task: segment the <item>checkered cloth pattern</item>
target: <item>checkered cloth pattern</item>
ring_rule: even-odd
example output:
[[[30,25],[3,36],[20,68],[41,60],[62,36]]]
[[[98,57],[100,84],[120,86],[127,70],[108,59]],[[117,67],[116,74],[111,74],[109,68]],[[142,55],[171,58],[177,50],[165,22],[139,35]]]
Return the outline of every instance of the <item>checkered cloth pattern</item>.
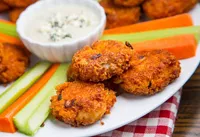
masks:
[[[183,90],[180,90],[175,94],[163,104],[162,105],[143,117],[129,124],[112,131],[96,136],[94,137],[168,137],[172,136],[173,131],[174,127],[174,123],[175,121],[178,108],[180,102],[181,92]]]

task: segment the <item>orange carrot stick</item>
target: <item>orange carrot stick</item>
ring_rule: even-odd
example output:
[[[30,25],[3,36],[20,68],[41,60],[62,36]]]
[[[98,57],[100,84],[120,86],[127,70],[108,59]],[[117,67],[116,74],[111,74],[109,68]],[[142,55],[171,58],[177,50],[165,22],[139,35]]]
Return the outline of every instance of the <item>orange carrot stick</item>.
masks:
[[[49,69],[33,86],[25,93],[15,102],[2,113],[0,115],[0,131],[3,132],[8,132],[12,133],[16,132],[16,129],[14,125],[13,120],[12,120],[14,115],[16,114],[30,101],[40,90],[48,81],[55,72],[59,66],[59,64],[53,64]]]
[[[173,54],[178,58],[176,59],[184,59],[192,57],[196,55],[197,43],[195,38],[194,35],[190,34],[185,34],[187,35],[181,35],[165,38],[156,40],[148,41],[137,43],[132,44],[133,48],[137,51],[147,51],[159,49],[167,50]]]
[[[0,22],[11,25],[15,25],[15,23],[2,19],[0,19]]]
[[[192,26],[193,24],[193,22],[190,15],[186,13],[187,14],[183,14],[171,17],[155,20],[144,22],[136,24],[125,26],[117,28],[105,30],[104,33],[105,34],[114,34],[127,33],[140,32],[145,31],[156,30],[168,28],[182,27],[187,26]]]

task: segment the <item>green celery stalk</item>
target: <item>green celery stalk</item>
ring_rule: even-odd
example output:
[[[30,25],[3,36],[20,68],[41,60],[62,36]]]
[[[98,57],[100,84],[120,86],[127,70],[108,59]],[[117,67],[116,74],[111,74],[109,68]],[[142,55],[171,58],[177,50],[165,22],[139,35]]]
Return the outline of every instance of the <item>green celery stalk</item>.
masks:
[[[11,36],[18,37],[18,35],[16,29],[16,25],[11,25],[4,23],[0,22],[0,33],[6,34]]]
[[[15,125],[19,131],[28,135],[32,135],[38,130],[40,126],[45,120],[49,113],[49,105],[48,101],[50,101],[50,97],[55,91],[55,87],[60,84],[66,81],[67,81],[66,76],[66,71],[68,68],[69,64],[61,64],[53,75],[52,77],[47,83],[32,100],[19,112],[15,115],[13,119]],[[39,118],[37,120],[33,120],[37,118]]]
[[[41,62],[37,64],[32,68],[26,72],[10,86],[4,93],[0,95],[0,113],[1,113],[8,107],[16,100],[30,87],[43,75],[46,70],[50,67],[51,63],[47,62]]]
[[[135,43],[140,42],[151,40],[163,38],[173,36],[185,34],[194,34],[197,41],[199,41],[200,39],[200,26],[189,26],[191,27],[186,27],[176,28],[160,30],[150,31],[134,33],[125,34],[121,34],[105,35],[102,36],[101,40],[116,40],[124,42],[127,41],[131,43]]]
[[[25,128],[26,132],[26,134],[30,135],[34,135],[40,128],[42,124],[46,119],[48,116],[50,112],[50,107],[51,101],[50,103],[51,96],[55,94],[55,92],[52,92],[52,94],[46,98],[36,110],[34,114],[32,114],[32,116],[28,119],[27,124]]]

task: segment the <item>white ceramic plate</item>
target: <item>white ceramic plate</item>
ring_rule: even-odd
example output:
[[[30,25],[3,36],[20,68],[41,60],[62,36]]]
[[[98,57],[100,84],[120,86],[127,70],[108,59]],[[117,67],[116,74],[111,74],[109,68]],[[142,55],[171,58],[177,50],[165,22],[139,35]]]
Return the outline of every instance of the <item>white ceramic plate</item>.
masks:
[[[112,109],[110,115],[105,116],[102,120],[105,124],[102,126],[99,121],[95,124],[90,126],[78,128],[76,128],[69,126],[51,118],[50,118],[45,122],[45,126],[39,130],[39,132],[33,137],[65,137],[63,136],[75,137],[90,136],[97,135],[102,133],[107,132],[127,124],[133,121],[138,119],[146,114],[150,112],[159,106],[163,103],[179,90],[184,84],[191,76],[194,72],[198,65],[200,60],[200,45],[199,45],[196,56],[192,58],[184,60],[181,60],[181,64],[182,70],[180,77],[174,82],[166,88],[165,89],[164,91],[153,96],[147,97],[138,97],[126,94],[123,94],[117,98],[117,102]],[[199,19],[200,11],[200,5],[198,5],[190,12],[191,14],[195,25],[200,25],[200,17]],[[26,136],[20,133],[17,132],[13,134],[4,133],[0,133],[0,137],[26,137]],[[0,87],[0,92],[3,92],[6,88]]]

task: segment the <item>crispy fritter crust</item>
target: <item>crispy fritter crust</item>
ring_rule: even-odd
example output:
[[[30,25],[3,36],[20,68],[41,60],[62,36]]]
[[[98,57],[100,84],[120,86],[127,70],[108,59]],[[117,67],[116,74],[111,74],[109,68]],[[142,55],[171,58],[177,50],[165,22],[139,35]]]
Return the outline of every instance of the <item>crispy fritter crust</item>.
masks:
[[[72,63],[68,71],[68,79],[88,81],[97,82],[106,80],[110,78],[115,75],[119,75],[129,68],[130,64],[129,62],[131,59],[131,55],[132,57],[133,50],[131,49],[121,42],[109,40],[105,41],[98,41],[93,44],[92,47],[86,46],[80,50],[76,53],[75,54],[72,59]]]
[[[162,18],[172,16],[186,12],[187,12],[195,6],[198,1],[199,0],[146,0],[143,4],[143,9],[145,13],[149,18],[154,19]]]
[[[101,0],[100,3],[101,5],[104,9],[106,13],[107,19],[106,29],[108,29],[123,26],[133,24],[138,22],[141,14],[140,11],[140,7],[124,7],[116,6],[113,2],[113,0]]]
[[[5,3],[12,7],[22,8],[23,7],[27,7],[32,4],[36,2],[38,0],[3,0]]]
[[[163,50],[156,50],[154,51],[144,52],[138,53],[138,55],[134,54],[133,59],[132,57],[131,65],[130,69],[121,75],[116,78],[115,78],[114,82],[116,83],[120,83],[120,86],[126,91],[133,94],[138,95],[151,95],[156,93],[162,90],[169,84],[179,77],[181,70],[180,64],[178,60],[175,57],[175,56],[168,52]]]
[[[29,58],[23,49],[20,48],[20,47],[8,44],[0,44],[0,79],[0,83],[4,83],[5,84],[11,82],[15,80],[23,74],[28,66],[29,62]]]
[[[11,8],[7,5],[7,4],[2,1],[0,1],[0,12],[6,11],[7,10]]]
[[[130,7],[138,6],[145,0],[114,0],[114,2],[116,5]]]
[[[88,83],[77,81],[73,81],[75,82],[67,82],[56,87],[57,93],[57,95],[53,96],[51,100],[51,103],[52,115],[59,120],[64,122],[73,126],[84,126],[92,124],[99,120],[106,114],[110,113],[110,110],[113,106],[116,101],[116,97],[114,91],[105,89],[103,84]]]
[[[9,11],[9,17],[11,21],[15,23],[19,17],[21,13],[26,9],[24,8],[15,8],[17,9],[13,9]]]

